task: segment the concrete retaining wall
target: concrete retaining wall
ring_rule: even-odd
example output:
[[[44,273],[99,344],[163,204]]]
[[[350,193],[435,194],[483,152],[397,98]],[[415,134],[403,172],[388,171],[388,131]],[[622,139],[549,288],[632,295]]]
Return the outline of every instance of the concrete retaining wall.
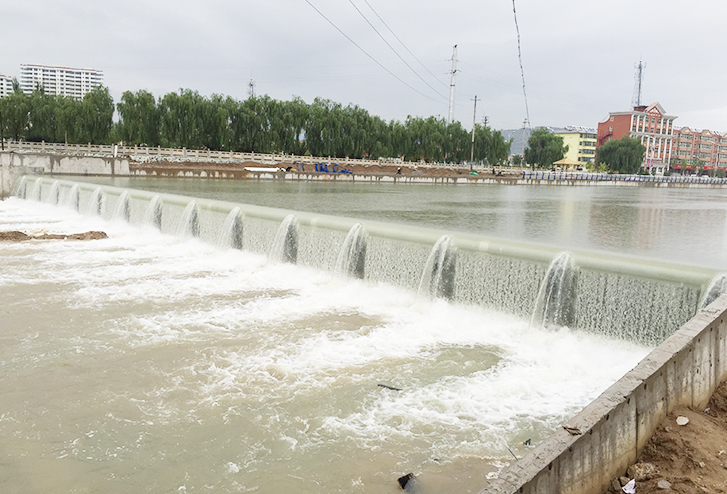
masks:
[[[672,411],[682,404],[704,409],[716,387],[727,378],[727,295],[722,295],[706,309],[700,312],[652,352],[633,369],[565,425],[581,433],[575,435],[561,428],[529,454],[506,469],[479,494],[547,493],[558,494],[597,494],[605,490],[613,478],[624,475],[629,465],[634,463],[657,426]]]
[[[57,174],[78,175],[129,175],[129,160],[124,158],[78,156],[64,156],[48,154],[26,154],[11,152],[0,152],[0,198],[6,197],[12,192],[11,188],[16,179],[23,175]]]

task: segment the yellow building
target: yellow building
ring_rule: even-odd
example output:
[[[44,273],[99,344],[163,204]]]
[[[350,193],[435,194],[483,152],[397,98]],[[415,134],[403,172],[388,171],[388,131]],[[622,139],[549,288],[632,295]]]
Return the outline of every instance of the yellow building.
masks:
[[[597,136],[596,129],[581,127],[567,127],[564,129],[558,129],[554,130],[554,134],[563,138],[564,144],[569,147],[566,157],[583,164],[595,161],[596,152]]]

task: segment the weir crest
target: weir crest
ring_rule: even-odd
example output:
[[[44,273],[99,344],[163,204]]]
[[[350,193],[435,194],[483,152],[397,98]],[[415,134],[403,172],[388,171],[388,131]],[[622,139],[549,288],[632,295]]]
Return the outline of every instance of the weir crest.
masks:
[[[658,344],[693,316],[715,293],[724,291],[727,283],[717,270],[602,252],[570,251],[567,255],[553,247],[476,235],[279,209],[46,178],[29,176],[21,178],[15,190],[18,197],[49,202],[77,210],[82,203],[87,214],[99,215],[110,220],[117,216],[137,225],[152,225],[165,234],[191,235],[211,244],[241,249],[269,256],[272,261],[293,263],[343,274],[376,283],[387,283],[418,293],[449,299],[453,302],[503,311],[546,327],[563,326],[652,345]]]

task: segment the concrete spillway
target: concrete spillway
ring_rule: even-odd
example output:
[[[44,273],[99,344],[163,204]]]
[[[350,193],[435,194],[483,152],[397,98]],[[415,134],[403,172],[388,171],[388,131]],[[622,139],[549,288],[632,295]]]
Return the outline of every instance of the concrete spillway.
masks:
[[[446,298],[454,302],[493,308],[548,326],[556,316],[555,325],[571,325],[581,330],[652,344],[660,343],[694,315],[708,291],[713,296],[722,289],[709,284],[720,274],[716,270],[599,252],[569,251],[566,262],[553,263],[564,253],[553,247],[417,227],[271,208],[38,177],[24,177],[17,184],[15,194],[20,197],[73,207],[83,213],[154,225],[164,233],[194,236],[206,242],[234,247],[272,256],[279,260],[344,273],[375,282],[382,282]]]

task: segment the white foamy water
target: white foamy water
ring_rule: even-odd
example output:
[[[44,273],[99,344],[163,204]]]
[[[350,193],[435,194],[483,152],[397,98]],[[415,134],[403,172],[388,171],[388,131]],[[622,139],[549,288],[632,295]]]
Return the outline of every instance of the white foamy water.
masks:
[[[571,331],[546,332],[529,328],[529,322],[491,311],[428,300],[395,288],[342,279],[327,273],[268,261],[264,256],[217,248],[189,238],[184,239],[43,204],[11,198],[0,203],[0,229],[39,233],[70,233],[103,229],[110,238],[88,242],[56,241],[0,243],[0,462],[0,492],[212,492],[216,493],[361,492],[397,492],[396,478],[411,471],[418,475],[424,492],[478,492],[489,474],[512,460],[508,447],[521,456],[527,449],[516,444],[530,437],[536,444],[630,369],[648,352],[648,348]]]

